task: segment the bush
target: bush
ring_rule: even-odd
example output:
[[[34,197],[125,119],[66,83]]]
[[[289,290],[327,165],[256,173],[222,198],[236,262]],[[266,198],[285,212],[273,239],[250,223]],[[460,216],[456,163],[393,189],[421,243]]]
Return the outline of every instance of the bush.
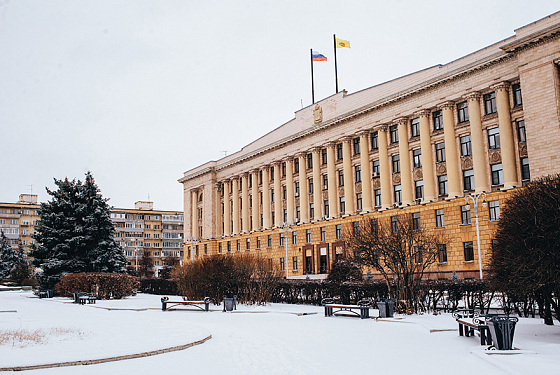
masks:
[[[118,273],[77,273],[68,275],[63,278],[55,285],[55,289],[58,295],[62,296],[71,297],[73,292],[78,291],[92,293],[97,293],[98,299],[120,299],[127,296],[135,295],[140,286],[137,278],[126,274]]]
[[[141,289],[140,289],[142,293],[146,293],[160,295],[177,295],[177,286],[176,282],[171,280],[163,279],[155,278],[157,279],[142,279],[141,282]]]

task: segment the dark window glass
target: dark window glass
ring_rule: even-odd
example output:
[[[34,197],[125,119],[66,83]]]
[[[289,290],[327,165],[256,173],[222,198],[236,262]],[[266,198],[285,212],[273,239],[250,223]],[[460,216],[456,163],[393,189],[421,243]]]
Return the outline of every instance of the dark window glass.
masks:
[[[336,145],[336,152],[337,160],[342,160],[343,158],[343,145],[340,143]]]
[[[423,180],[418,180],[420,181],[415,181],[415,193],[416,199],[422,199],[423,197]]]
[[[462,206],[461,207],[461,220],[463,225],[470,225],[471,223],[471,216],[470,209],[469,205],[464,205]]]
[[[306,243],[311,243],[311,229],[307,229],[306,232]]]
[[[439,110],[434,112],[433,113],[434,131],[440,130],[443,129],[443,117],[442,110]]]
[[[399,173],[400,171],[400,158],[399,154],[397,154],[392,156],[392,161],[393,173]]]
[[[503,177],[502,164],[500,163],[498,164],[491,165],[491,167],[492,185],[502,185],[503,183]]]
[[[439,263],[446,263],[447,261],[447,255],[446,244],[438,244],[438,259]]]
[[[362,210],[363,206],[362,203],[362,193],[357,193],[356,196],[356,209],[358,210]]]
[[[328,188],[328,176],[329,175],[325,174],[321,177],[323,177],[323,190],[329,189]]]
[[[299,173],[299,158],[295,158],[297,159],[294,159],[294,173]]]
[[[376,189],[377,190],[374,190],[375,205],[376,207],[380,207],[382,203],[381,202],[381,191],[380,189]]]
[[[464,190],[467,191],[474,190],[474,173],[473,169],[469,169],[471,170],[467,170],[463,171],[464,186]]]
[[[327,163],[327,151],[326,149],[322,149],[321,152],[321,160],[323,165],[326,165]]]
[[[420,230],[421,226],[420,219],[420,214],[419,212],[417,213],[412,213],[412,220],[413,230]]]
[[[361,167],[360,165],[356,165],[355,168],[355,182],[361,182]]]
[[[420,131],[419,118],[416,118],[411,120],[411,136],[414,137],[419,137],[420,135]]]
[[[469,104],[465,101],[457,104],[458,116],[459,123],[465,122],[469,120],[468,105]]]
[[[417,149],[413,150],[413,164],[414,168],[421,168],[422,166],[422,162],[421,149]]]
[[[391,216],[391,225],[392,231],[393,233],[397,233],[399,228],[399,225],[398,216]]]
[[[340,197],[339,199],[340,211],[341,213],[345,213],[345,197]]]
[[[464,248],[464,258],[465,262],[472,261],[474,261],[473,242],[471,241],[467,242],[463,242]]]
[[[313,167],[313,162],[312,153],[308,153],[310,154],[307,154],[307,169],[312,169]]]
[[[359,234],[359,224],[361,224],[357,221],[356,221],[352,223],[353,227],[353,232],[354,236],[358,236]]]
[[[401,185],[395,185],[394,188],[394,199],[395,203],[402,203],[402,194]]]
[[[435,146],[436,150],[436,161],[437,163],[444,162],[446,161],[445,148],[445,143],[443,142],[439,143],[438,142]]]
[[[328,200],[324,200],[324,213],[327,218],[330,214],[329,209],[329,202]]]
[[[496,99],[495,92],[491,92],[493,93],[486,94],[484,95],[485,111],[486,115],[494,113],[498,112],[497,111]]]
[[[493,129],[488,129],[488,139],[489,149],[499,149],[500,147],[500,141],[499,128],[491,128]]]
[[[443,176],[438,176],[438,183],[439,195],[442,196],[447,195],[448,193],[447,175],[441,175]]]
[[[398,129],[398,125],[393,125],[388,129],[390,129],[390,133],[391,143],[397,143],[399,142]]]
[[[359,155],[361,151],[360,150],[360,138],[354,138],[353,141],[354,155]]]
[[[488,202],[489,211],[489,215],[490,221],[498,221],[500,218],[499,201],[495,200],[497,201],[492,201]]]
[[[522,105],[522,101],[521,90],[520,84],[514,84],[513,86],[512,84],[512,89],[514,102],[514,106],[517,106]]]
[[[326,227],[321,227],[320,230],[320,241],[322,242],[326,242]]]
[[[436,226],[437,228],[441,228],[445,227],[444,210],[445,209],[437,209],[435,210],[436,222]]]
[[[374,150],[378,149],[378,132],[374,132],[372,133],[371,134],[371,146],[372,150]]]
[[[461,156],[468,156],[472,154],[471,142],[470,135],[466,135],[468,136],[464,136],[460,137],[461,151]]]
[[[522,143],[526,142],[526,132],[525,127],[524,120],[522,120],[517,122],[518,132],[518,139],[519,143]]]
[[[530,178],[529,159],[526,157],[520,159],[521,166],[522,178],[524,180],[529,180]]]
[[[311,194],[313,194],[314,187],[313,184],[313,178],[308,178],[308,183],[309,189],[308,193]]]
[[[343,170],[339,170],[338,173],[338,185],[340,186],[344,186],[344,172]]]
[[[338,240],[342,238],[342,232],[341,225],[339,224],[337,225],[336,226],[336,231],[335,236],[336,234],[336,239]]]
[[[272,247],[272,235],[268,235],[267,242],[267,247],[270,248]]]
[[[374,160],[372,163],[372,176],[375,177],[379,176],[380,174],[380,164],[379,160]]]

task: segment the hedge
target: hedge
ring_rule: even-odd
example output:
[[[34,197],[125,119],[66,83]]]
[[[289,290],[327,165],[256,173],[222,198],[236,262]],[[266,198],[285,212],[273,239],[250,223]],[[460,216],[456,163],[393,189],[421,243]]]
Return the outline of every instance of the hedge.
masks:
[[[140,285],[136,277],[121,273],[78,273],[68,275],[63,278],[55,285],[55,289],[58,295],[68,297],[72,297],[72,293],[76,291],[92,293],[97,293],[98,299],[120,299],[127,296],[135,295]]]

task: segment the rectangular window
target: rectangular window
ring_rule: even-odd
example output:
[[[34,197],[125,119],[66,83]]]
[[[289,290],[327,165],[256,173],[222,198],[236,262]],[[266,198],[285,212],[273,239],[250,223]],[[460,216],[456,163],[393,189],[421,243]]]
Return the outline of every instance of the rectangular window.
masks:
[[[218,254],[222,254],[222,244],[221,241],[218,245]]]
[[[280,258],[280,268],[282,271],[285,270],[285,262],[284,258]]]
[[[467,241],[469,242],[463,242],[464,250],[464,261],[467,262],[474,261],[473,242],[471,241]]]
[[[402,196],[401,185],[395,185],[394,188],[394,202],[397,203],[402,203]]]
[[[391,228],[393,233],[398,233],[399,225],[398,216],[391,216]]]
[[[311,229],[307,229],[306,232],[306,243],[311,243]]]
[[[295,158],[294,161],[294,173],[299,173],[299,158]]]
[[[293,271],[297,271],[298,269],[298,257],[296,256],[294,257],[293,258]]]
[[[323,165],[326,165],[327,163],[327,151],[326,149],[322,149],[321,152],[321,160]]]
[[[415,181],[415,195],[417,200],[419,200],[423,198],[423,180],[418,180],[420,181]]]
[[[239,253],[241,247],[240,244],[240,240],[237,240],[236,245],[236,249]]]
[[[443,129],[443,117],[442,110],[436,110],[438,111],[434,111],[432,116],[433,116],[434,131],[440,130]]]
[[[412,213],[412,222],[413,230],[420,230],[421,228],[420,217],[420,213],[418,212],[416,213]]]
[[[415,264],[421,264],[422,262],[422,252],[420,247],[416,246],[414,248]]]
[[[489,211],[489,215],[490,221],[498,221],[500,218],[499,201],[495,200],[497,201],[489,201],[488,203]]]
[[[301,212],[300,210],[300,206],[296,206],[296,222],[299,222],[300,220],[300,216]]]
[[[503,177],[502,164],[501,163],[497,164],[491,165],[492,185],[503,185]]]
[[[460,136],[461,152],[461,156],[468,156],[472,154],[471,142],[470,135],[465,136],[461,137]]]
[[[246,241],[246,250],[250,250],[250,238],[247,238]]]
[[[286,222],[287,222],[287,209],[283,209],[283,221]]]
[[[469,191],[474,190],[475,185],[474,184],[474,173],[473,169],[470,169],[463,171],[463,173],[464,191]]]
[[[287,189],[286,185],[283,185],[282,188],[282,199],[285,200],[287,199]]]
[[[354,169],[355,169],[355,182],[361,182],[361,167],[360,165],[356,165]]]
[[[521,169],[522,179],[524,180],[528,180],[530,179],[530,175],[529,162],[527,157],[525,157],[520,159]]]
[[[285,239],[284,234],[282,231],[279,235],[279,246],[284,246],[284,241]]]
[[[297,245],[297,231],[293,231],[292,234],[292,245]]]
[[[371,146],[372,150],[374,150],[378,149],[378,132],[374,132],[372,133],[371,134]]]
[[[324,211],[325,217],[329,217],[330,214],[329,209],[329,202],[328,200],[324,200]]]
[[[393,173],[399,173],[400,171],[400,155],[398,154],[392,156],[392,161]]]
[[[469,205],[464,205],[460,207],[461,211],[461,217],[462,225],[471,225],[471,216],[470,209]]]
[[[270,169],[270,180],[273,181],[274,181],[274,166],[271,166]],[[232,192],[232,188],[233,184],[230,184],[230,195]]]
[[[343,145],[340,143],[336,145],[336,154],[337,160],[342,160],[343,158]]]
[[[359,234],[359,223],[360,222],[356,221],[352,223],[353,227],[353,234],[354,236],[358,236]]]
[[[281,165],[281,171],[282,177],[285,177],[286,175],[286,162],[282,162]]]
[[[514,107],[521,105],[522,105],[522,101],[521,90],[520,84],[519,83],[517,84],[512,85],[512,89],[514,102]]]
[[[326,227],[321,227],[320,230],[320,241],[322,242],[326,242]]]
[[[354,137],[353,142],[354,155],[359,155],[361,153],[360,148],[360,138],[355,138]]]
[[[436,228],[444,228],[445,226],[444,209],[437,209],[435,210],[436,222]]]
[[[496,99],[495,92],[491,92],[493,93],[486,94],[484,95],[485,113],[487,115],[494,113],[498,112],[497,111]]]
[[[380,164],[379,160],[374,160],[372,163],[372,176],[374,177],[378,177],[380,174]]]
[[[299,197],[299,182],[295,182],[294,185],[295,189],[294,187],[295,192],[294,190],[295,197]]]
[[[444,162],[446,161],[445,148],[445,143],[443,142],[439,143],[438,142],[435,146],[436,150],[436,162],[439,163]]]
[[[310,154],[307,154],[307,169],[312,169],[313,167],[313,162],[312,153],[308,153]]]
[[[340,211],[341,213],[345,213],[345,197],[340,197],[339,199],[340,207]]]
[[[389,127],[390,133],[391,144],[400,142],[399,141],[398,130],[398,125],[393,125]]]
[[[313,188],[313,178],[311,177],[309,178],[308,179],[308,192],[309,194],[313,194],[314,189]]]
[[[413,167],[416,168],[421,168],[422,166],[422,162],[421,149],[417,149],[413,150]]]
[[[447,255],[446,244],[438,244],[438,259],[439,263],[447,263]]]
[[[357,193],[356,196],[356,209],[358,210],[362,210],[363,206],[362,197],[362,193]]]
[[[274,203],[274,189],[272,189],[270,190],[271,194],[271,203]],[[231,207],[231,202],[230,205]]]
[[[469,120],[468,104],[466,101],[457,104],[458,118],[460,124]]]
[[[518,132],[518,139],[519,143],[523,143],[526,142],[526,134],[524,120],[521,120],[517,122]]]
[[[338,185],[340,186],[344,186],[344,172],[343,170],[339,170],[338,173]]]
[[[342,238],[342,233],[341,224],[337,224],[335,228],[335,233],[337,241],[338,240]]]
[[[378,189],[374,190],[374,193],[375,207],[380,207],[382,203],[381,202],[381,189]]]
[[[499,128],[495,127],[497,128],[488,129],[488,139],[489,149],[499,149],[500,147],[500,143]]]
[[[411,137],[419,137],[420,135],[420,129],[419,118],[416,118],[411,120]]]
[[[272,235],[268,235],[267,242],[267,247],[270,248],[272,247]]]
[[[259,235],[257,238],[256,245],[256,249],[260,249],[261,247],[261,238]]]
[[[309,211],[310,219],[314,219],[314,205],[315,204],[311,203],[309,205]]]
[[[227,252],[230,253],[231,251],[231,243],[229,240],[227,243]]]
[[[329,175],[326,174],[322,175],[323,183],[323,190],[327,190],[328,188],[328,176]]]

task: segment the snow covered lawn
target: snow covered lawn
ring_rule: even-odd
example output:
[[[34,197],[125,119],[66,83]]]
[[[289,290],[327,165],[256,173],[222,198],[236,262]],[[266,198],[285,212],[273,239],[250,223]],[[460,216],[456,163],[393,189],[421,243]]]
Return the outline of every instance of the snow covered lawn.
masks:
[[[14,341],[0,345],[0,367],[19,366],[103,358],[163,349],[200,340],[212,334],[211,339],[200,345],[183,350],[142,358],[92,365],[33,370],[25,373],[50,374],[152,374],[156,373],[171,374],[341,374],[358,373],[485,374],[557,373],[560,363],[560,325],[549,327],[543,325],[541,319],[521,319],[517,326],[514,344],[522,354],[512,355],[486,355],[477,338],[458,337],[457,326],[450,314],[409,316],[387,321],[363,320],[352,317],[325,317],[321,307],[297,305],[240,306],[236,313],[221,313],[221,306],[211,306],[212,311],[208,313],[192,310],[161,311],[160,296],[142,294],[122,300],[99,301],[94,305],[75,305],[67,298],[38,299],[29,291],[1,291],[0,296],[0,335],[7,331],[33,332],[38,330],[47,336],[43,343],[20,343]],[[375,309],[371,315],[378,316]]]

